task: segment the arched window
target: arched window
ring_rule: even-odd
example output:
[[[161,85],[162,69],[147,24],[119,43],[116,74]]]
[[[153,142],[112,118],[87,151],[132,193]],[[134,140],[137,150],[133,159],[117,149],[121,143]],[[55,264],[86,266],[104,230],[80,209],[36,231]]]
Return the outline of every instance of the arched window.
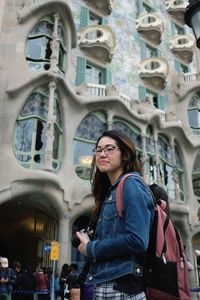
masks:
[[[35,169],[42,168],[45,160],[45,151],[47,143],[47,124],[48,120],[49,100],[49,86],[43,86],[38,88],[30,95],[21,112],[16,122],[14,150],[17,159],[24,167],[29,168]],[[53,114],[55,117],[53,132],[52,151],[52,168],[57,169],[61,163],[62,151],[62,131],[61,116],[58,96],[56,92],[54,94],[54,103]]]
[[[177,187],[180,197],[181,200],[184,201],[184,197],[183,182],[183,175],[184,173],[182,161],[180,155],[179,147],[176,145],[175,144],[174,151],[174,162],[173,179],[174,181],[177,185]]]
[[[117,118],[114,118],[113,120],[112,129],[120,132],[124,134],[130,138],[135,145],[137,149],[137,150],[141,151],[142,149],[142,141],[140,129],[135,126],[134,125],[129,123],[124,120],[121,120]]]
[[[175,188],[173,178],[173,157],[172,150],[167,139],[163,136],[159,136],[158,139],[158,152],[160,160],[160,168],[159,170],[162,183],[166,188],[170,199],[174,199],[175,197],[175,193],[174,195]]]
[[[54,16],[47,16],[39,21],[39,23],[33,28],[28,37],[27,45],[26,50],[26,59],[30,68],[36,70],[49,70],[51,66],[51,58],[52,50],[59,52],[54,54],[57,58],[58,73],[64,74],[65,72],[66,51],[64,39],[64,29],[62,21],[58,20],[58,27]],[[57,51],[57,42],[59,46]]]
[[[200,202],[200,151],[199,151],[195,159],[194,165],[193,166],[192,175],[193,187],[194,193],[198,198]]]
[[[155,158],[155,144],[153,136],[153,131],[151,126],[148,126],[146,133],[146,149],[149,160],[149,168],[148,172],[150,175],[150,182],[155,183],[157,179],[157,169],[155,163],[154,156]]]
[[[74,143],[73,160],[75,168],[76,173],[80,178],[88,180],[90,179],[90,174],[92,157],[92,150],[94,147],[97,140],[107,128],[106,119],[105,115],[101,112],[93,112],[87,115],[81,122],[76,131],[74,139]]]
[[[188,117],[190,126],[194,134],[199,135],[200,135],[200,92],[197,92],[192,98],[189,104],[188,109]]]

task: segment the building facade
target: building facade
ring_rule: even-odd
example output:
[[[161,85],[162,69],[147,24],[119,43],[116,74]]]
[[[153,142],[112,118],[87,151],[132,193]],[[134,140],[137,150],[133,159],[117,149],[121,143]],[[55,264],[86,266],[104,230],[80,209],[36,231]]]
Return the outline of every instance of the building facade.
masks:
[[[138,156],[142,163],[142,175],[147,183],[156,183],[163,186],[169,195],[171,216],[181,233],[185,244],[188,257],[195,265],[196,269],[190,276],[191,286],[198,286],[199,282],[198,268],[193,255],[194,249],[200,249],[200,229],[197,216],[200,198],[200,100],[199,51],[196,47],[194,37],[190,30],[184,23],[184,12],[188,1],[156,0],[23,0],[0,0],[0,89],[1,93],[0,110],[0,143],[1,147],[0,170],[0,256],[8,256],[10,260],[18,259],[35,267],[39,266],[52,266],[49,258],[48,245],[54,240],[59,241],[60,249],[59,268],[66,262],[77,261],[81,266],[83,259],[71,245],[71,236],[76,229],[86,226],[93,208],[93,200],[90,187],[90,166],[92,158],[92,150],[98,137],[107,129],[116,129],[128,135],[136,145]]]

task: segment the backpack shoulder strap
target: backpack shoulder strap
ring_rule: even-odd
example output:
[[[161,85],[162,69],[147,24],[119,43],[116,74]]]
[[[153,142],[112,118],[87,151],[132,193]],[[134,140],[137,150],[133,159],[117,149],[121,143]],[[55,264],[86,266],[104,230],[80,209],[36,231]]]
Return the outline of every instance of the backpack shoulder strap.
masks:
[[[148,186],[140,176],[130,173],[128,173],[124,175],[120,181],[117,187],[116,194],[116,205],[119,217],[123,217],[123,188],[125,180],[129,177],[132,176],[138,179],[144,184],[148,187]]]

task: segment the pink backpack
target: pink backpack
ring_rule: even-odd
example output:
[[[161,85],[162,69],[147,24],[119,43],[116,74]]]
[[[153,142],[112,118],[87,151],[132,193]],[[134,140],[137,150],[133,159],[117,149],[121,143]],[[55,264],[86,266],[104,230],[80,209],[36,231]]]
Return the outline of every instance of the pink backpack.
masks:
[[[173,224],[171,220],[163,209],[164,209],[165,205],[164,201],[160,201],[156,204],[155,200],[155,213],[149,239],[149,245],[146,253],[144,267],[144,275],[147,300],[190,300],[189,278],[185,252],[182,240],[178,231]],[[117,187],[116,196],[116,204],[119,217],[123,217],[123,185],[127,177],[132,176],[138,179],[151,191],[147,184],[143,180],[141,177],[133,174],[127,174],[122,177]]]

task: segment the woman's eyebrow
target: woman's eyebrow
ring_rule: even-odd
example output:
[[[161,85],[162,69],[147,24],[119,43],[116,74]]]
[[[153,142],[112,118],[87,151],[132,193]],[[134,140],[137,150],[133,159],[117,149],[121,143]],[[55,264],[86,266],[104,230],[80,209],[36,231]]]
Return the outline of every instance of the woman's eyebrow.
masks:
[[[102,148],[110,146],[115,146],[116,147],[118,145],[110,144],[105,144],[107,145],[103,146],[98,145],[97,148],[101,148],[104,147]]]

